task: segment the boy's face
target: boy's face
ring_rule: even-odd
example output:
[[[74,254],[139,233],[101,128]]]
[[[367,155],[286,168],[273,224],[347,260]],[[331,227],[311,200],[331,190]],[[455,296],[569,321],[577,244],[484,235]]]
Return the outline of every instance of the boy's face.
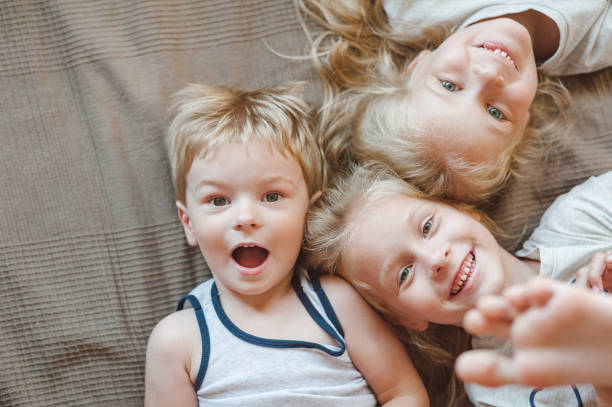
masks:
[[[471,162],[495,161],[512,143],[522,136],[529,119],[529,109],[537,89],[537,71],[529,33],[522,25],[510,19],[503,18],[478,23],[458,31],[446,39],[439,47],[432,51],[423,51],[407,68],[412,71],[409,84],[413,92],[411,103],[420,122],[427,124],[439,139],[437,144],[447,152],[456,154]]]
[[[409,328],[420,330],[425,329],[428,322],[457,325],[461,324],[464,313],[475,305],[477,299],[484,294],[500,292],[504,283],[501,250],[492,234],[479,222],[471,216],[441,203],[394,194],[371,203],[354,207],[349,214],[349,221],[354,222],[355,229],[345,254],[343,265],[356,279],[370,285],[372,295],[390,311],[395,321]]]
[[[268,293],[278,287],[284,289],[291,278],[294,265],[302,243],[305,216],[309,203],[308,191],[299,162],[289,154],[283,155],[278,151],[258,142],[251,142],[247,145],[227,144],[218,146],[205,157],[195,159],[186,177],[187,182],[186,205],[177,202],[178,211],[188,242],[192,245],[199,245],[205,259],[213,274],[220,292],[241,296],[254,296]]]

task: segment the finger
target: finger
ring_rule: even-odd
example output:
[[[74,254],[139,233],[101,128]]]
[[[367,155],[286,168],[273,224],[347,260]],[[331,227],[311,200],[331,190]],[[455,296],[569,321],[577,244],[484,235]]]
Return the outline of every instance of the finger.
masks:
[[[575,284],[576,287],[587,288],[588,282],[588,270],[589,270],[588,266],[584,266],[579,269],[576,273],[576,277]]]
[[[457,359],[455,365],[455,370],[459,378],[463,381],[477,383],[482,385],[491,387],[509,384],[520,383],[520,376],[512,360],[500,354],[493,351],[483,350],[473,350],[462,353]]]
[[[513,320],[516,314],[516,310],[514,308],[505,297],[496,295],[488,295],[478,299],[476,307],[486,318],[496,320],[509,321]]]
[[[511,321],[505,320],[501,320],[489,319],[478,310],[473,309],[469,311],[464,315],[463,326],[467,331],[475,335],[491,335],[503,339],[508,339],[511,326]]]
[[[588,266],[588,277],[587,288],[591,288],[594,292],[599,293],[603,291],[603,287],[602,276],[606,268],[606,253],[601,252],[595,254],[592,258]]]
[[[536,278],[525,284],[513,286],[509,288],[504,292],[504,296],[517,312],[521,313],[532,307],[540,307],[545,305],[553,295],[556,289],[557,282],[546,278]]]

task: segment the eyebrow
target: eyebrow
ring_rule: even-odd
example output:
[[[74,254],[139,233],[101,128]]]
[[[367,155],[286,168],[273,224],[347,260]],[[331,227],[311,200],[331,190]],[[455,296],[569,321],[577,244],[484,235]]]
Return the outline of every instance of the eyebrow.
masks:
[[[269,176],[265,176],[261,178],[256,182],[259,184],[286,183],[296,186],[296,184],[291,178],[280,175],[273,175]],[[195,192],[202,188],[206,186],[211,186],[220,188],[225,186],[227,184],[224,182],[204,178],[195,188]]]

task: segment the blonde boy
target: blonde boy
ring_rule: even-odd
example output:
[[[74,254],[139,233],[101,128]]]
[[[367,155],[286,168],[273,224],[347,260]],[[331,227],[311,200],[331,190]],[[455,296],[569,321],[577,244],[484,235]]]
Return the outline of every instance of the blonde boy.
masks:
[[[296,83],[250,91],[191,84],[177,95],[167,141],[179,216],[189,245],[198,245],[213,275],[212,279],[201,284],[179,302],[179,310],[160,321],[153,331],[148,343],[145,386],[145,406],[181,405],[252,406],[288,405],[339,406],[373,406],[377,404],[423,406],[428,404],[425,389],[402,345],[382,320],[347,283],[336,277],[319,277],[295,266],[301,247],[306,211],[324,186],[325,168],[318,145],[310,132],[307,109],[300,95],[302,85]],[[187,301],[192,308],[181,309]]]

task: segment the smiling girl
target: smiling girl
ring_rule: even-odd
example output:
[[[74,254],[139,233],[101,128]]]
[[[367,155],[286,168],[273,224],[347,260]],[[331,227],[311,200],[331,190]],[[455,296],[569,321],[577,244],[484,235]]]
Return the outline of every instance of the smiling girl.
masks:
[[[559,198],[545,213],[540,224],[516,256],[503,249],[486,226],[486,218],[467,206],[454,206],[429,198],[383,167],[372,165],[364,168],[356,167],[321,198],[316,207],[309,215],[306,235],[308,259],[311,266],[344,276],[377,309],[391,321],[408,329],[409,340],[435,363],[440,352],[447,351],[454,355],[446,360],[446,369],[453,369],[454,359],[461,351],[460,347],[440,349],[447,331],[462,326],[464,315],[484,296],[502,293],[506,288],[526,282],[538,276],[547,276],[561,281],[572,282],[578,270],[594,256],[612,248],[612,212],[608,203],[612,200],[612,172],[590,179]],[[466,383],[466,389],[472,403],[499,406],[529,405],[535,399],[538,405],[574,405],[578,396],[586,406],[595,403],[595,392],[591,386],[538,389],[516,386],[490,388]],[[472,348],[496,349],[506,352],[510,351],[509,344],[501,340],[475,337],[472,341]],[[601,275],[590,273],[588,278],[576,283],[585,285],[600,285]]]
[[[569,102],[569,95],[561,83],[546,76],[590,72],[612,64],[612,54],[607,40],[612,32],[610,3],[604,0],[584,2],[566,1],[503,1],[470,0],[461,2],[405,0],[300,0],[300,9],[326,29],[313,43],[313,59],[324,83],[325,99],[319,114],[321,132],[326,143],[326,153],[332,165],[341,171],[351,161],[382,160],[404,178],[430,194],[473,203],[482,203],[499,191],[529,162],[533,162],[568,124],[563,113]]]

